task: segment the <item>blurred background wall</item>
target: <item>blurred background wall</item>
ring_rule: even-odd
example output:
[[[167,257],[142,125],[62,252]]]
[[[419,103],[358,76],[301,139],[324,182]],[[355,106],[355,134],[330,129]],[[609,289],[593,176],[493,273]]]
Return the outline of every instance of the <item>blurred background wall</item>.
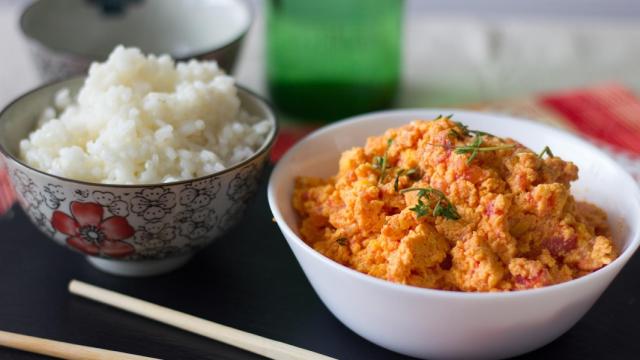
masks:
[[[640,15],[640,2],[633,0],[525,0],[517,1],[505,0],[409,0],[408,5],[411,11],[425,11],[433,13],[453,13],[482,16],[484,17],[505,16],[532,17],[567,17],[571,18],[582,17],[607,17],[619,20],[637,20]]]
[[[467,0],[408,0],[406,8],[403,61],[403,79],[399,106],[454,106],[458,104],[521,96],[536,92],[560,89],[613,81],[620,82],[640,93],[640,70],[638,64],[640,53],[640,0],[550,0],[528,1],[494,0],[479,1]],[[3,55],[0,59],[0,106],[39,83],[17,23],[20,9],[30,2],[26,0],[0,0],[0,46]],[[236,73],[239,82],[264,93],[263,20],[260,9],[264,0],[250,0],[256,11],[257,17],[244,47]]]

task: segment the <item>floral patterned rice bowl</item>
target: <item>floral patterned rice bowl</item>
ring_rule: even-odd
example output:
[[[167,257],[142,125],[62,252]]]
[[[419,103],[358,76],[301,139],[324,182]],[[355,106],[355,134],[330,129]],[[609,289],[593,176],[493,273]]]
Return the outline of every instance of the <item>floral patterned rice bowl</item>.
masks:
[[[0,151],[5,157],[6,165],[20,204],[30,219],[39,229],[57,242],[86,255],[91,263],[103,271],[124,276],[148,276],[170,271],[186,263],[194,253],[224,233],[240,220],[247,204],[255,194],[259,180],[277,131],[276,120],[269,106],[257,96],[242,88],[238,92],[243,107],[250,113],[272,120],[272,129],[264,144],[251,158],[220,172],[196,179],[158,185],[111,185],[87,183],[50,175],[23,164],[16,156],[20,139],[25,138],[34,126],[39,113],[59,88],[70,87],[73,91],[81,85],[80,77],[41,87],[13,102],[0,115]]]

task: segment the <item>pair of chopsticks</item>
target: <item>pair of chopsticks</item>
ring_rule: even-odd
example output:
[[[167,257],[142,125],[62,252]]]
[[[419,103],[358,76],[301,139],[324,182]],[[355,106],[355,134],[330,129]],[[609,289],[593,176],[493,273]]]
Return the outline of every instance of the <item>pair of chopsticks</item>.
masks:
[[[69,291],[73,294],[99,302],[203,336],[273,359],[292,360],[308,359],[313,360],[329,360],[333,358],[284,343],[266,338],[203,319],[112,291],[104,289],[73,279],[69,284]],[[149,360],[154,358],[97,348],[56,341],[8,332],[0,331],[0,346],[8,347],[64,359],[102,360],[107,359],[140,360]]]

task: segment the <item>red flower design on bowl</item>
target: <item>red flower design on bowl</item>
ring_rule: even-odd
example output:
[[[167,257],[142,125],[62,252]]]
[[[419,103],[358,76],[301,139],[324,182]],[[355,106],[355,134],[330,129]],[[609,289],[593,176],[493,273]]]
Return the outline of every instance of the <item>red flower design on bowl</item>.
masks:
[[[68,245],[89,255],[105,255],[111,257],[123,257],[132,254],[135,250],[134,246],[122,241],[134,235],[135,231],[125,218],[120,216],[113,216],[103,219],[104,211],[103,207],[96,203],[72,201],[69,205],[72,217],[61,211],[54,211],[51,220],[52,227],[60,232],[69,236],[66,241]]]

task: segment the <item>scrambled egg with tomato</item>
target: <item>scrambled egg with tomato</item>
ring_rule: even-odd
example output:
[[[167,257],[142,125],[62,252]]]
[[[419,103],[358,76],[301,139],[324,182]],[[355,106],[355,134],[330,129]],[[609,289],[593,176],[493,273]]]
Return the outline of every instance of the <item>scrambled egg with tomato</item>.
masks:
[[[554,156],[549,148],[538,154],[511,139],[503,139],[478,131],[474,131],[448,117],[441,117],[432,121],[419,120],[368,139],[365,146],[352,148],[341,155],[338,174],[328,179],[297,177],[292,202],[301,219],[299,233],[306,242],[319,252],[339,263],[366,274],[397,283],[427,288],[462,291],[505,291],[541,287],[567,281],[592,272],[608,264],[616,258],[617,250],[610,237],[606,214],[595,205],[575,200],[570,192],[570,182],[578,178],[578,168],[573,164]]]

